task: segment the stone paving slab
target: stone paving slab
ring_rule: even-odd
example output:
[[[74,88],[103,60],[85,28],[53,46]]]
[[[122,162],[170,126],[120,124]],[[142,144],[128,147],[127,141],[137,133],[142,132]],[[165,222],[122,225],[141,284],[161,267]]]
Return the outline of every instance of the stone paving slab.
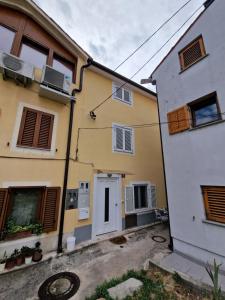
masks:
[[[128,296],[132,296],[133,295],[135,291],[139,290],[143,285],[143,284],[141,281],[134,278],[131,278],[119,284],[114,287],[110,288],[107,290],[111,298],[118,300],[122,300]]]

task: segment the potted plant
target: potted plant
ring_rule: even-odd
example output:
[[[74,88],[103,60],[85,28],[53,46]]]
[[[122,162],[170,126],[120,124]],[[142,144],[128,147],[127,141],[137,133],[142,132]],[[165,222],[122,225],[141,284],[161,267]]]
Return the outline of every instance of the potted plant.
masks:
[[[41,243],[40,242],[36,242],[35,245],[34,251],[33,252],[32,261],[37,262],[39,262],[42,258],[43,257],[42,253],[42,249],[40,247]]]
[[[26,264],[30,264],[32,262],[33,250],[34,252],[33,248],[31,248],[27,246],[23,246],[21,249],[21,252],[22,254],[25,258],[25,262]]]
[[[5,251],[3,256],[4,257],[0,259],[0,272],[2,272],[5,268],[5,266],[7,258],[6,251]]]
[[[29,225],[17,225],[13,219],[11,218],[9,218],[6,225],[6,239],[16,239],[29,236],[32,234],[31,228],[30,230]]]
[[[5,269],[9,270],[15,267],[16,263],[16,257],[14,252],[13,252],[10,257],[6,259]]]
[[[21,252],[20,250],[16,249],[14,251],[14,255],[16,262],[16,266],[22,266],[20,265],[24,264],[25,260],[24,256]]]

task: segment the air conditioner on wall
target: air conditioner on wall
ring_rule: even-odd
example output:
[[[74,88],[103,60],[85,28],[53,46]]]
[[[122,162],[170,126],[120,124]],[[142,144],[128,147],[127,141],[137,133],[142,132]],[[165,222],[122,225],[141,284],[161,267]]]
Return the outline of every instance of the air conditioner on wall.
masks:
[[[72,79],[71,77],[60,72],[56,70],[51,67],[46,65],[43,69],[41,83],[44,85],[48,87],[56,90],[69,95],[70,93],[70,89],[72,81]]]
[[[34,78],[34,67],[31,63],[26,62],[19,58],[10,54],[5,53],[0,51],[0,72],[3,73],[3,78],[5,79],[10,78],[15,79],[17,83],[21,83],[25,85],[29,83],[31,83]]]

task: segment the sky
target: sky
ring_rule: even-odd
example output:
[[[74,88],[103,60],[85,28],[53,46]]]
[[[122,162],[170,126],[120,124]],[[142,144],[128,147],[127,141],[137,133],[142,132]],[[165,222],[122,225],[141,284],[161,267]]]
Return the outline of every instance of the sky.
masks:
[[[57,23],[86,51],[91,55],[94,60],[114,70],[118,65],[164,22],[188,0],[85,0],[33,0]],[[117,70],[117,72],[129,78],[153,55],[176,31],[191,15],[195,10],[203,4],[206,0],[192,0],[189,4],[140,50],[136,54]],[[132,80],[140,83],[140,78],[147,78],[162,59],[200,12],[202,8],[195,15],[167,45],[164,49],[155,56]],[[152,89],[151,85],[145,86]]]

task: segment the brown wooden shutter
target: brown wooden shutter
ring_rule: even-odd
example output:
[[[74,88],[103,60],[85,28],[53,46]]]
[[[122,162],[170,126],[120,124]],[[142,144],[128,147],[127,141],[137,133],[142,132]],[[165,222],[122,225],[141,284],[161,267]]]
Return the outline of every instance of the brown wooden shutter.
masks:
[[[188,108],[185,104],[185,106],[179,108],[175,110],[168,113],[167,115],[169,132],[170,134],[174,134],[180,132],[181,132],[190,128],[190,117]]]
[[[221,187],[205,186],[207,187],[202,187],[204,201],[206,213],[206,216],[208,220],[214,221],[222,223],[225,223],[225,187]]]
[[[203,39],[204,38],[200,37],[198,39],[194,41],[182,50],[179,54],[180,58],[181,68],[182,70],[188,67],[194,63],[198,61],[198,60],[206,55]]]
[[[44,232],[48,232],[57,230],[58,218],[59,207],[60,197],[60,187],[47,187],[45,193],[44,201],[43,202],[42,215],[41,222],[43,226],[43,230]]]
[[[2,189],[1,187],[0,192],[0,230],[2,230],[5,224],[5,220],[8,203],[8,189]]]
[[[23,111],[20,128],[17,145],[22,146],[34,148],[45,149],[51,149],[51,144],[53,127],[54,119],[54,115],[46,113],[25,107]]]
[[[37,130],[36,123],[37,125],[38,112],[32,109],[24,108],[23,111],[20,128],[19,133],[18,141],[17,144],[22,146],[33,147],[34,147],[34,144],[35,134],[37,134]]]
[[[54,116],[46,113],[42,113],[40,116],[40,125],[38,137],[37,146],[38,148],[49,149],[51,148],[52,130],[53,128]]]

